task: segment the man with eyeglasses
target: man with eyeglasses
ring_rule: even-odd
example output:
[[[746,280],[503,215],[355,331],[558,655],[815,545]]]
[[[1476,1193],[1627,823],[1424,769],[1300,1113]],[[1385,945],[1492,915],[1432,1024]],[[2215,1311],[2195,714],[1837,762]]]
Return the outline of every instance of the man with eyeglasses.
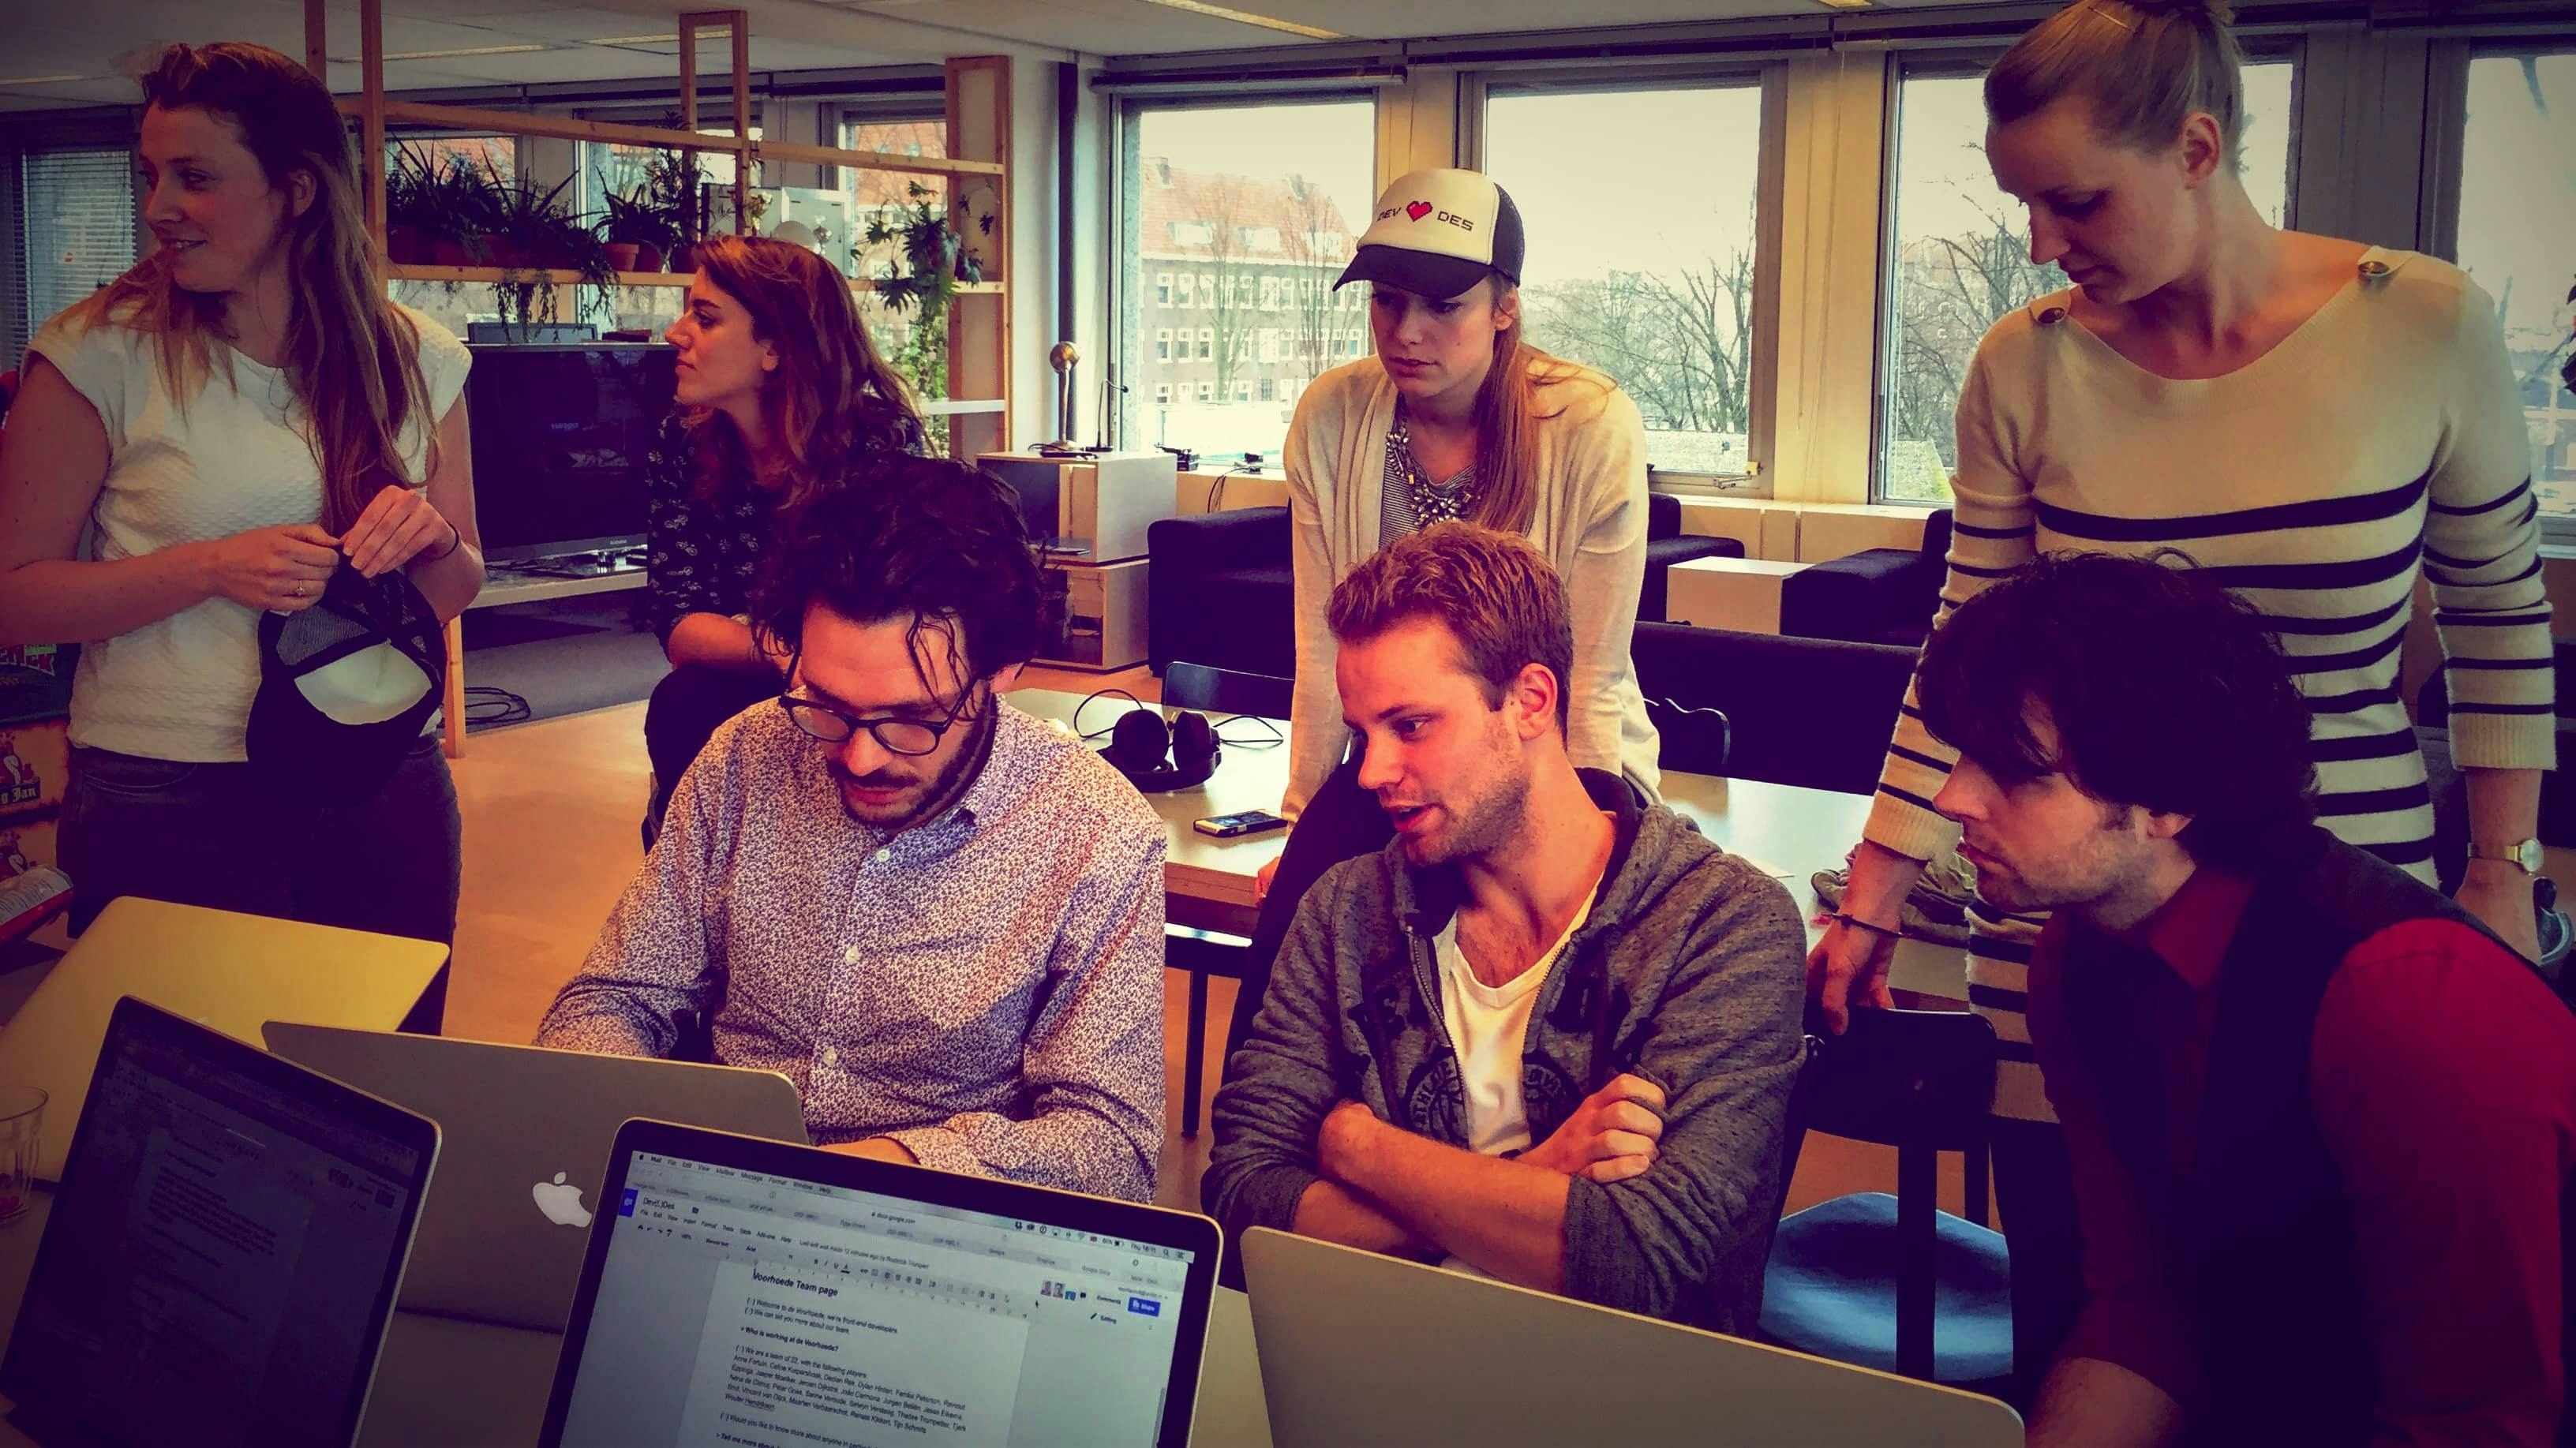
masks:
[[[548,1010],[537,1044],[636,1055],[673,1055],[690,1016],[707,1019],[716,1060],[782,1072],[798,1083],[816,1144],[861,1155],[1139,1200],[1153,1197],[1165,1102],[1162,1013],[1164,829],[1134,789],[1071,735],[1009,707],[1002,695],[1037,648],[1045,612],[1041,576],[1012,491],[955,461],[900,457],[808,503],[783,533],[755,611],[755,629],[791,661],[784,694],[723,724],[674,790],[660,838],[578,973]]]

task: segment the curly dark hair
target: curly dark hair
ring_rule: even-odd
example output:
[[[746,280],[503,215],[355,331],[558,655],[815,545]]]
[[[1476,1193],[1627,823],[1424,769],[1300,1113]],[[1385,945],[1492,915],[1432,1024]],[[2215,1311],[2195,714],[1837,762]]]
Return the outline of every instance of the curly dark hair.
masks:
[[[2259,865],[2314,816],[2310,711],[2261,617],[2178,551],[2167,549],[2145,558],[2078,552],[2046,553],[1962,604],[1935,632],[1923,651],[1918,698],[1928,731],[2006,783],[2060,772],[2092,799],[2192,817],[2177,839],[2197,861],[2239,870]],[[2031,705],[2037,705],[2057,734],[2057,754],[2043,753],[2030,725]]]
[[[850,485],[825,489],[783,515],[753,600],[756,623],[792,651],[801,648],[806,610],[817,603],[856,621],[910,619],[914,665],[926,687],[934,680],[933,637],[954,651],[967,686],[1034,657],[1052,622],[1061,589],[1049,590],[1023,521],[1020,497],[1009,485],[971,466],[951,460],[892,453],[878,456]]]

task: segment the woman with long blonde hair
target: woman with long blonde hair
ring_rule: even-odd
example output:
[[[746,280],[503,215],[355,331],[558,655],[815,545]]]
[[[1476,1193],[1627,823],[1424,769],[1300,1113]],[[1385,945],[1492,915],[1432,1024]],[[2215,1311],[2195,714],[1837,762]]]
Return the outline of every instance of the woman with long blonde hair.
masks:
[[[773,239],[726,235],[703,244],[681,316],[665,334],[677,351],[676,405],[649,460],[649,617],[674,669],[654,690],[644,728],[655,781],[644,830],[649,847],[670,792],[718,725],[745,708],[778,695],[786,659],[756,636],[748,618],[752,587],[776,530],[818,492],[860,484],[878,457],[924,450],[924,433],[909,391],[876,350],[845,279],[814,251]]]
[[[327,807],[259,785],[245,762],[247,715],[260,681],[260,618],[310,608],[342,567],[373,578],[401,569],[441,620],[460,613],[481,586],[464,401],[466,350],[435,324],[386,300],[378,250],[364,228],[348,131],[325,87],[287,56],[250,44],[169,47],[145,80],[139,154],[152,254],[96,295],[49,321],[34,340],[0,453],[0,643],[83,642],[69,720],[73,754],[61,832],[63,863],[75,882],[75,931],[115,895],[136,894],[447,941],[454,933],[460,832],[454,793],[434,736],[426,736],[371,797]]]
[[[1655,796],[1659,742],[1634,676],[1629,647],[1644,576],[1648,504],[1643,421],[1635,404],[1607,376],[1543,352],[1525,339],[1518,288],[1525,246],[1520,216],[1507,191],[1479,172],[1438,168],[1402,175],[1385,190],[1338,286],[1367,281],[1375,354],[1324,373],[1300,396],[1285,448],[1292,529],[1297,649],[1285,812],[1298,822],[1280,861],[1263,876],[1261,913],[1229,1040],[1240,1043],[1260,1005],[1271,959],[1306,888],[1334,863],[1385,844],[1392,830],[1376,799],[1358,787],[1335,677],[1337,650],[1325,616],[1334,585],[1386,543],[1449,517],[1528,536],[1565,580],[1575,613],[1567,747],[1574,764],[1620,775],[1645,798]]]
[[[2453,700],[2451,748],[2465,780],[2470,848],[2456,900],[2509,946],[2538,957],[2534,895],[2540,774],[2554,763],[2551,608],[2541,581],[2531,454],[2494,304],[2462,271],[2440,259],[2269,225],[2240,182],[2241,60],[2224,0],[2080,0],[2038,23],[1985,76],[1986,153],[2000,189],[2028,210],[2032,262],[2061,265],[2072,285],[2001,317],[1980,342],[1957,403],[1956,525],[1939,617],[2042,552],[2184,553],[2251,604],[2274,635],[2311,710],[2319,825],[2428,884],[2437,882],[2432,795],[2398,680],[2418,579],[2428,582]],[[2100,1257],[2095,1221],[2077,1222],[2077,1191],[2090,1173],[2076,1137],[2059,1129],[2060,1083],[2041,1070],[2055,941],[2038,906],[2011,907],[2012,869],[1967,841],[1962,853],[1991,889],[1971,906],[1964,994],[2000,1040],[1991,1141],[1999,1207],[2010,1247],[2017,1371],[2031,1392],[2071,1329]],[[1835,1032],[1857,1006],[1885,1006],[1901,902],[1928,860],[1961,841],[1960,825],[1932,807],[1957,758],[1910,707],[1900,719],[1838,918],[1809,957],[1810,991]],[[2041,1430],[2034,1442],[2119,1442],[2094,1418],[2090,1428]],[[2466,1401],[2431,1393],[2450,1434],[2472,1421]],[[2107,1392],[2094,1405],[2144,1425],[2147,1409]]]

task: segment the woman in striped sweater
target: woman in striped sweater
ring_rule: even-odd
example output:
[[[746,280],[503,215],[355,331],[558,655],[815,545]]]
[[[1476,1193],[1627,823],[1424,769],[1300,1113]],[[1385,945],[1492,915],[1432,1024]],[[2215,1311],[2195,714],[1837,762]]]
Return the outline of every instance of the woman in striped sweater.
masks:
[[[2081,0],[2026,34],[1985,79],[1989,159],[2001,187],[2029,208],[2034,262],[2060,262],[2076,285],[2005,316],[1981,341],[1957,406],[1956,526],[1941,614],[2041,550],[2183,550],[2247,598],[2273,627],[2312,709],[2322,825],[2431,881],[2432,807],[2397,677],[2418,572],[2428,579],[2449,668],[2453,753],[2467,781],[2474,854],[2458,899],[2518,949],[2537,955],[2530,875],[2513,857],[2535,832],[2540,772],[2553,764],[2551,643],[2524,426],[2492,302],[2456,268],[2432,258],[2271,228],[2237,180],[2238,53],[2215,0]],[[2038,922],[1973,908],[1967,994],[2002,1039],[1995,1157],[2001,1208],[2012,1237],[2019,1367],[2034,1382],[2073,1308],[2072,1208],[2063,1157],[2022,1023],[2025,961]],[[1810,986],[1836,1030],[1851,1002],[1884,1005],[1897,908],[1926,859],[1956,842],[1958,830],[1929,806],[1955,755],[1927,735],[1909,699],[1852,872],[1845,912],[1810,955]]]

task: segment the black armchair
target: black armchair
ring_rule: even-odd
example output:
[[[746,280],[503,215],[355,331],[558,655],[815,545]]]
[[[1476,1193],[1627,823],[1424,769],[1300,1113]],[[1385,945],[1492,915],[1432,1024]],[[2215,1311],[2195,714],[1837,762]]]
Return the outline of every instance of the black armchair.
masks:
[[[1718,709],[1728,721],[1725,772],[1732,777],[1862,794],[1873,793],[1916,658],[1915,651],[1890,646],[1640,622],[1632,638],[1631,652],[1641,691],[1649,701],[1669,701],[1685,709]],[[1667,767],[1689,769],[1686,759],[1669,757]]]
[[[1784,580],[1781,595],[1781,632],[1804,637],[1919,648],[1928,634],[1944,579],[1952,526],[1950,509],[1939,509],[1927,515],[1922,546],[1915,550],[1891,548],[1870,549],[1807,567]]]
[[[1250,674],[1290,677],[1294,674],[1294,590],[1289,509],[1277,506],[1233,510],[1160,520],[1148,526],[1149,662],[1157,676],[1173,661],[1185,660]]]
[[[1650,493],[1646,562],[1637,617],[1642,621],[1661,621],[1666,618],[1667,570],[1674,564],[1700,558],[1746,556],[1742,542],[1734,539],[1684,534],[1681,501],[1670,494]]]
[[[1160,520],[1149,526],[1149,664],[1158,676],[1174,661],[1190,661],[1245,673],[1290,677],[1294,674],[1294,587],[1289,509],[1277,506],[1231,510]],[[1664,617],[1667,568],[1694,558],[1745,556],[1738,540],[1683,534],[1680,500],[1667,494],[1649,495],[1647,557],[1637,617],[1656,622]]]

